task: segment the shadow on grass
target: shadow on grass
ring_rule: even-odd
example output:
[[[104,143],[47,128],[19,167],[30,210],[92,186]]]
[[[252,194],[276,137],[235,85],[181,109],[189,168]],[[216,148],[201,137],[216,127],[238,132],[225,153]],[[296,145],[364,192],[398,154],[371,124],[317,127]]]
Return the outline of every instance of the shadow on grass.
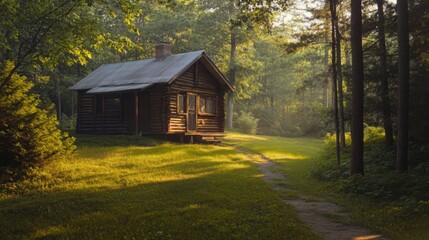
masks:
[[[126,135],[114,135],[92,134],[75,134],[73,135],[76,139],[77,146],[99,146],[103,147],[103,146],[107,147],[116,146],[155,146],[166,142],[160,139],[148,136]]]
[[[219,239],[240,238],[251,239],[255,236],[267,237],[282,232],[283,227],[268,215],[274,211],[285,212],[283,205],[273,206],[272,200],[254,193],[261,184],[254,182],[254,187],[244,186],[237,181],[236,185],[221,181],[235,175],[242,180],[248,175],[248,169],[234,169],[229,171],[218,172],[192,179],[145,184],[117,189],[93,190],[79,190],[60,192],[50,192],[39,195],[22,196],[0,201],[0,210],[2,217],[0,221],[0,239],[56,239],[60,238],[87,239],[115,239],[127,237],[154,239]],[[259,211],[248,211],[260,204],[266,204],[270,207],[259,206]],[[265,224],[270,224],[272,229],[265,229]],[[268,197],[272,198],[272,194],[268,193]],[[247,180],[247,185],[252,183]]]
[[[138,145],[140,140],[132,136],[78,136],[78,141],[86,147],[80,149],[78,153],[83,159],[77,160],[76,164],[87,161],[95,166],[104,166],[115,169],[112,175],[83,169],[78,171],[89,171],[66,179],[74,183],[85,182],[84,188],[52,190],[42,188],[25,195],[10,195],[0,200],[0,239],[174,239],[317,239],[310,229],[301,223],[293,209],[282,202],[279,196],[262,181],[255,166],[244,158],[240,160],[240,154],[229,148],[206,146],[202,148],[197,145],[182,145],[159,142],[155,145]],[[153,174],[168,174],[167,178],[149,179],[143,183],[133,182],[133,176],[145,175],[149,171]],[[107,187],[91,186],[92,182],[102,182],[119,183],[123,180],[130,181],[130,185],[112,184]],[[139,156],[153,162],[143,164],[139,163]],[[111,154],[120,156],[119,160],[104,158]],[[161,162],[151,155],[166,157]],[[130,139],[124,142],[119,139]]]

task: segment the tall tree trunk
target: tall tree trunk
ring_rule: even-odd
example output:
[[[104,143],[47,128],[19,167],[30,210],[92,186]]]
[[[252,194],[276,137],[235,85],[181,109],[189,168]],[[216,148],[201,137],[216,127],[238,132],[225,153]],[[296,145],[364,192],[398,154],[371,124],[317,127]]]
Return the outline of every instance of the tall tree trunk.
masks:
[[[361,0],[351,0],[351,33],[352,55],[352,121],[351,125],[352,141],[352,151],[351,174],[364,174],[363,151],[363,112],[364,88],[363,61],[362,38],[362,11]]]
[[[332,91],[334,111],[334,119],[336,135],[336,153],[337,163],[339,166],[340,162],[340,146],[339,131],[338,112],[338,108],[337,85],[337,75],[336,52],[336,34],[335,30],[336,8],[336,1],[334,0],[330,0],[331,24],[331,46],[332,52],[331,56],[332,62]]]
[[[378,24],[378,32],[379,44],[380,54],[379,52],[380,60],[380,64],[379,68],[381,73],[381,94],[382,102],[383,122],[385,133],[385,144],[390,147],[393,143],[393,134],[392,125],[391,112],[389,92],[388,75],[387,68],[387,55],[385,39],[385,30],[384,26],[385,22],[383,4],[384,6],[384,0],[377,0]]]
[[[345,62],[344,81],[345,84],[348,89],[351,89],[351,72],[350,74],[351,66],[351,58],[350,41],[348,40],[346,41],[344,41],[344,48]]]
[[[338,77],[337,82],[338,80],[338,94],[339,100],[338,104],[339,112],[339,128],[341,147],[346,148],[345,136],[345,132],[344,107],[343,86],[343,78],[341,54],[341,35],[339,29],[338,17],[336,13],[335,23],[336,35],[336,49],[337,51],[336,56],[337,60],[336,64]]]
[[[408,16],[408,4],[407,0],[397,0],[398,22],[398,42],[399,64],[399,76],[398,119],[397,151],[396,166],[397,170],[401,172],[406,172],[408,165],[408,129],[409,97],[409,39]]]
[[[330,22],[328,13],[329,7],[329,0],[325,0],[325,5],[326,17],[324,23],[324,35],[325,39],[324,56],[324,64],[326,65],[326,69],[329,69],[329,30],[330,26],[329,22]],[[323,102],[324,106],[328,108],[330,100],[329,95],[329,74],[327,74],[323,81]]]
[[[237,41],[237,37],[235,29],[232,25],[231,29],[230,50],[230,54],[229,75],[229,80],[233,86],[235,84],[236,66],[236,55]],[[227,114],[226,127],[230,129],[234,128],[233,127],[233,120],[234,96],[234,92],[230,91],[228,95],[228,100],[227,104],[228,104]]]

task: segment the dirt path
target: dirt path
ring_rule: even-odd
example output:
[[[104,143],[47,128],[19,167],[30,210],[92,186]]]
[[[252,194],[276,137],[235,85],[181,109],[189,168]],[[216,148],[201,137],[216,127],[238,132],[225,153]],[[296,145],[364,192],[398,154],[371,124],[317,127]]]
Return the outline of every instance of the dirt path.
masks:
[[[347,213],[342,208],[335,204],[323,201],[311,201],[300,198],[292,199],[284,198],[283,200],[288,204],[292,205],[297,211],[302,221],[303,221],[312,227],[314,231],[320,234],[327,240],[360,240],[369,239],[384,240],[388,238],[373,233],[369,230],[359,226],[337,222],[332,219],[336,217],[348,217]],[[246,154],[256,164],[263,175],[264,180],[277,191],[282,192],[291,190],[288,186],[286,176],[279,170],[280,166],[263,155],[241,147],[237,147],[236,149],[241,152]]]

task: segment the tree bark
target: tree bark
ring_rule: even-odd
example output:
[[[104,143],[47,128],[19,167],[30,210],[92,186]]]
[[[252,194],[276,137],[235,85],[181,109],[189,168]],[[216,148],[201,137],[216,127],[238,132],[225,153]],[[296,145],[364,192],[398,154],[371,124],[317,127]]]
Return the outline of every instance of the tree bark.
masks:
[[[398,119],[397,152],[396,165],[397,170],[401,172],[406,172],[408,167],[408,129],[409,97],[409,39],[408,16],[408,4],[407,0],[397,0],[398,24],[398,42],[399,64],[399,76]]]
[[[330,22],[328,13],[329,9],[329,0],[325,0],[325,7],[326,17],[324,23],[324,30],[325,44],[326,44],[324,48],[324,64],[326,65],[326,69],[329,69],[329,30],[330,26],[329,22]],[[328,73],[323,81],[323,102],[324,106],[328,108],[330,100],[329,95],[329,73]]]
[[[384,6],[384,0],[377,0],[378,24],[378,28],[379,48],[380,50],[379,54],[380,58],[380,67],[379,65],[381,75],[381,79],[380,86],[382,102],[383,122],[385,133],[385,145],[389,146],[393,145],[393,135],[391,115],[391,110],[389,92],[388,76],[387,67],[387,53],[385,39],[385,30],[384,26],[385,22],[383,4]]]
[[[342,148],[346,148],[345,136],[345,130],[344,109],[343,84],[343,78],[341,54],[341,35],[339,29],[338,16],[336,12],[335,22],[336,36],[336,49],[337,51],[336,56],[337,60],[336,64],[338,77],[337,79],[338,83],[338,98],[339,118],[339,126],[340,140],[341,146]]]
[[[336,8],[336,1],[334,0],[330,0],[329,3],[330,3],[331,21],[331,46],[332,52],[331,56],[332,66],[332,90],[334,113],[334,118],[336,137],[336,153],[337,163],[339,166],[341,157],[340,154],[341,154],[340,149],[340,140],[339,136],[340,134],[338,117],[338,108],[337,85],[337,74],[336,51],[336,34],[335,30]]]
[[[233,86],[235,84],[236,66],[236,62],[235,64],[236,59],[237,37],[234,27],[231,27],[230,52],[229,76],[229,80]],[[234,97],[234,92],[230,91],[228,94],[228,100],[227,105],[228,103],[227,115],[226,126],[229,130],[233,128],[233,119]]]
[[[351,33],[352,55],[352,121],[351,125],[352,141],[352,149],[351,174],[364,174],[363,151],[363,112],[364,88],[363,61],[362,38],[362,11],[361,0],[351,0]]]

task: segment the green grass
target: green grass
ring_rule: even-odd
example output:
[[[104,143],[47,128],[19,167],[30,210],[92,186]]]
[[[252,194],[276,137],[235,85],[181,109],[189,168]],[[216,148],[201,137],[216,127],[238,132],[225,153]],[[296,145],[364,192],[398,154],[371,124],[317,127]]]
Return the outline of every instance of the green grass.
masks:
[[[71,157],[51,164],[32,173],[32,177],[19,182],[0,185],[0,239],[316,239],[320,238],[298,219],[296,212],[289,206],[283,203],[280,196],[263,181],[256,167],[242,154],[229,147],[202,145],[183,145],[162,142],[144,138],[121,136],[78,136],[78,151]]]
[[[313,184],[310,177],[310,171],[317,163],[318,156],[323,144],[322,140],[314,138],[288,138],[268,136],[258,135],[249,135],[232,132],[227,135],[225,139],[226,143],[244,147],[251,150],[262,154],[268,158],[280,164],[283,172],[287,175],[288,182],[292,189],[301,193],[310,193],[314,196],[319,196],[323,195],[325,188],[325,184]],[[289,191],[289,196],[295,196],[294,191]]]
[[[399,213],[402,211],[387,203],[382,203],[356,196],[348,196],[337,193],[337,185],[334,183],[321,182],[311,178],[310,174],[313,169],[321,159],[318,159],[319,152],[323,145],[322,140],[307,138],[287,138],[255,135],[255,136],[236,133],[229,133],[225,139],[227,143],[244,147],[262,154],[281,165],[282,169],[288,178],[288,185],[293,189],[285,194],[290,197],[310,195],[319,198],[327,199],[336,202],[345,207],[351,212],[351,219],[341,220],[360,224],[387,235],[390,239],[408,239],[412,240],[419,239],[429,239],[429,217],[404,216]]]

